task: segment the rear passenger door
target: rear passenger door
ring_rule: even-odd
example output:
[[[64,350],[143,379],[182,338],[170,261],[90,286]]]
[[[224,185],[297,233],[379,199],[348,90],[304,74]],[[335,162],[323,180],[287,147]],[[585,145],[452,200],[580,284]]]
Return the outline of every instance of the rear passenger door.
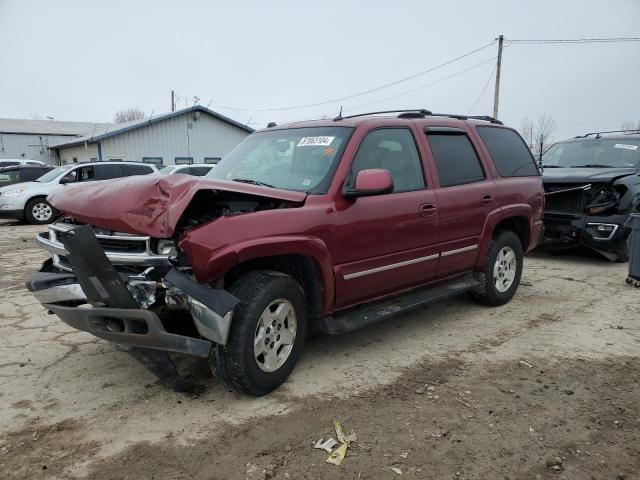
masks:
[[[488,214],[497,207],[497,188],[487,168],[483,163],[468,134],[465,130],[455,127],[425,127],[425,134],[437,177],[438,184],[436,190],[440,220],[440,245],[441,257],[438,270],[438,276],[445,276],[473,269],[478,255],[479,239]]]
[[[359,170],[384,168],[390,172],[394,183],[393,193],[347,199],[338,205],[335,212],[335,230],[332,236],[336,279],[336,308],[344,307],[406,288],[425,283],[435,277],[438,263],[438,219],[435,194],[424,173],[423,166],[414,138],[415,131],[408,128],[383,128],[369,131],[361,140],[350,167],[347,183],[353,182]]]

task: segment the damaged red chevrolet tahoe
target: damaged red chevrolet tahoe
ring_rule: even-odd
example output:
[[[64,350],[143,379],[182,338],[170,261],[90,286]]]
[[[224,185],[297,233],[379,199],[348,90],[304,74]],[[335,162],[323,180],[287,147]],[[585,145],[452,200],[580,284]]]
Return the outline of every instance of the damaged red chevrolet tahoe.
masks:
[[[398,116],[360,116],[292,124],[265,129],[248,136],[203,179],[180,175],[135,177],[69,188],[48,198],[63,215],[36,239],[52,256],[26,284],[43,305],[73,327],[128,348],[129,352],[168,385],[180,390],[189,386],[177,372],[169,354],[178,353],[207,358],[214,374],[228,387],[254,395],[267,394],[287,379],[300,355],[309,330],[335,334],[366,326],[451,295],[468,292],[484,304],[499,305],[508,302],[517,290],[523,266],[523,254],[537,245],[541,236],[544,198],[540,176],[530,152],[517,133],[489,117],[472,118],[418,110],[401,112]]]

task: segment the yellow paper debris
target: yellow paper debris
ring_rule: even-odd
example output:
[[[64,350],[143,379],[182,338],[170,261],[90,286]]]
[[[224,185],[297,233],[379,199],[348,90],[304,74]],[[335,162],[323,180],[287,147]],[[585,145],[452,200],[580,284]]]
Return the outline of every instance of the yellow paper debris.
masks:
[[[334,450],[329,456],[325,462],[336,465],[341,465],[346,455],[347,450],[349,447],[351,442],[355,441],[357,437],[353,431],[349,436],[345,436],[345,435],[340,423],[338,421],[334,421],[334,425],[337,437],[340,443],[341,443],[339,447]]]

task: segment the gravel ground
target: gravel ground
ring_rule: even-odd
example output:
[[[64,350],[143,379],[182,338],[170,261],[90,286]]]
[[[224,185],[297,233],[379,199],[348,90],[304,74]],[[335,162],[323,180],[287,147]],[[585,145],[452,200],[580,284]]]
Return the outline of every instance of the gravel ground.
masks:
[[[613,264],[592,255],[556,257],[538,253],[526,258],[522,284],[512,303],[495,309],[476,305],[465,296],[425,308],[378,326],[336,337],[319,337],[308,341],[306,352],[290,380],[273,394],[256,399],[226,391],[209,373],[205,362],[189,360],[183,363],[206,389],[197,395],[178,394],[165,388],[124,352],[85,333],[75,331],[44,311],[24,288],[24,282],[46,257],[32,239],[42,228],[0,221],[0,293],[4,297],[0,307],[0,479],[35,478],[190,478],[203,479],[326,478],[369,479],[402,477],[432,479],[544,478],[593,479],[637,478],[640,467],[640,338],[639,291],[625,284],[627,264]],[[325,463],[326,453],[311,446],[317,439],[332,436],[334,419],[358,435],[341,467]]]

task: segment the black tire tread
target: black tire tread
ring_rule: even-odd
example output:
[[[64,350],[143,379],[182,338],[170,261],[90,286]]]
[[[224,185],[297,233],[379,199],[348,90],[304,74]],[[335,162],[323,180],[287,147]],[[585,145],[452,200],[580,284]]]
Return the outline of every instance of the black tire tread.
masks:
[[[479,303],[490,306],[498,306],[507,302],[499,300],[487,290],[489,282],[493,282],[492,277],[493,260],[502,244],[508,239],[511,243],[520,247],[519,255],[522,255],[522,248],[519,237],[515,233],[510,230],[503,230],[496,233],[490,242],[485,255],[482,268],[477,274],[481,284],[478,288],[470,292],[472,297]],[[519,284],[519,277],[517,281]]]
[[[242,350],[239,344],[243,339],[243,333],[237,330],[248,327],[232,321],[229,337],[226,345],[213,344],[209,358],[209,363],[213,373],[227,388],[252,395],[263,395],[268,392],[257,387],[251,382],[244,369],[243,365]],[[263,291],[269,284],[279,281],[294,282],[304,298],[304,293],[298,283],[290,276],[280,272],[265,270],[258,270],[247,273],[241,277],[229,287],[228,291],[241,300],[234,310],[234,319],[243,319],[260,299],[258,293]],[[304,335],[305,328],[299,326],[299,334]],[[299,311],[299,315],[304,313]]]

